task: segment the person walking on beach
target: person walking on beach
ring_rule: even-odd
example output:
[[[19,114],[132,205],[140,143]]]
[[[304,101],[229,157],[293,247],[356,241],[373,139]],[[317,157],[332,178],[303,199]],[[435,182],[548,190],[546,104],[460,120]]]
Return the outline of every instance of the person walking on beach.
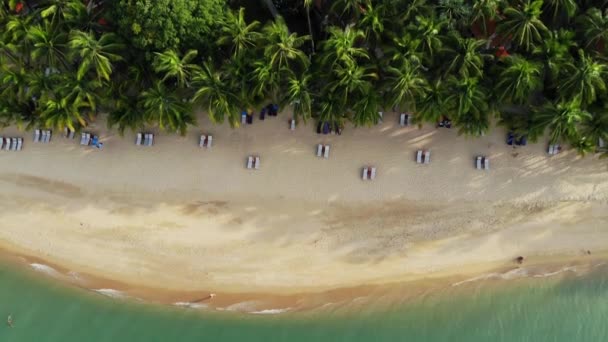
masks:
[[[14,327],[13,325],[13,321],[12,314],[9,314],[7,318],[7,325],[12,328]]]

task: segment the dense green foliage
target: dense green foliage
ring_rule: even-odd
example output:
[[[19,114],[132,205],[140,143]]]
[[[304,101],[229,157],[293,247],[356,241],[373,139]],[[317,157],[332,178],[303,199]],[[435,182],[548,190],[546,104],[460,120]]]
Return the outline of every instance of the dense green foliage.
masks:
[[[608,61],[605,55],[608,41],[608,0],[341,0],[320,2],[296,0],[278,2],[289,18],[301,16],[304,27],[296,27],[280,16],[263,23],[250,19],[244,9],[230,9],[223,0],[122,0],[102,2],[74,0],[9,1],[1,7],[0,78],[0,123],[82,128],[101,111],[109,112],[109,123],[122,131],[153,124],[169,131],[185,133],[187,126],[195,124],[194,109],[201,107],[216,121],[238,126],[240,111],[272,101],[291,108],[297,120],[313,119],[339,124],[349,121],[357,125],[370,125],[379,121],[379,112],[392,108],[414,112],[417,122],[434,124],[443,117],[449,116],[462,134],[477,136],[489,131],[495,118],[501,124],[534,141],[548,132],[553,142],[568,142],[582,153],[593,152],[600,137],[608,142]]]

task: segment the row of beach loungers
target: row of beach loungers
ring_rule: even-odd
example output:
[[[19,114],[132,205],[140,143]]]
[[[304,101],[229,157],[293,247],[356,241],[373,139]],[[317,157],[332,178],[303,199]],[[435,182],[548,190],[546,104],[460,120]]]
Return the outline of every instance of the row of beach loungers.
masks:
[[[135,144],[137,146],[152,146],[154,142],[154,134],[150,133],[137,133]]]
[[[399,122],[400,126],[409,126],[413,123],[412,122],[413,115],[409,113],[401,113],[400,116],[400,120]]]
[[[416,163],[421,164],[429,164],[430,162],[430,155],[431,157],[430,151],[426,150],[424,151],[422,150],[418,150],[416,154]]]
[[[211,135],[201,135],[200,138],[199,143],[199,147],[204,148],[202,147],[210,148],[212,147],[213,141],[213,136]]]
[[[33,141],[36,143],[49,143],[51,139],[52,131],[50,130],[44,130],[36,129],[34,132],[34,136]]]
[[[490,169],[489,160],[487,157],[483,156],[477,156],[476,159],[476,169],[481,170],[488,170]]]
[[[365,180],[374,180],[376,175],[376,167],[371,166],[367,166],[362,169],[362,179]]]
[[[23,146],[23,138],[17,137],[0,137],[0,150],[13,151],[21,151]]]
[[[248,168],[246,169],[259,169],[260,165],[260,157],[258,156],[248,156],[247,163],[246,167]]]

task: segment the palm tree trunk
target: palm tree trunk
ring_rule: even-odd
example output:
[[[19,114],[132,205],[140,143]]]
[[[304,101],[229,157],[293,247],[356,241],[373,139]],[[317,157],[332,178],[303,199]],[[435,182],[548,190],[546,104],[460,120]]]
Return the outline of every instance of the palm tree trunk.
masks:
[[[310,16],[310,7],[308,6],[306,6],[307,21],[308,23],[309,33],[311,38],[312,54],[316,53],[315,52],[315,44],[311,21]]]
[[[275,18],[279,15],[277,10],[272,1],[273,0],[262,0],[262,1],[264,4],[266,6],[273,17],[274,18]]]

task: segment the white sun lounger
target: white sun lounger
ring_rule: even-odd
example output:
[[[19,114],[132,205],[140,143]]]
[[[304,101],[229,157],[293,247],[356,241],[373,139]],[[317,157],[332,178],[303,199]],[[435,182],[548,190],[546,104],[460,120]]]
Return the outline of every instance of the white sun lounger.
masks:
[[[367,180],[368,178],[368,168],[366,167],[364,167],[362,171],[362,178],[363,180]]]
[[[425,164],[429,164],[430,162],[430,151],[425,151],[424,154],[424,162]]]
[[[376,175],[376,168],[374,167],[371,168],[371,172],[370,179],[373,180],[374,180]]]
[[[490,168],[489,159],[486,157],[484,157],[484,168],[485,170],[489,170]]]
[[[255,157],[254,167],[255,169],[259,169],[260,165],[260,157],[255,156],[257,157]]]
[[[241,124],[246,124],[246,115],[241,115]]]
[[[606,143],[602,138],[598,138],[598,147],[600,148],[604,148],[606,147]]]
[[[91,134],[90,133],[86,133],[85,145],[87,146],[90,145],[91,138]]]
[[[11,150],[14,151],[18,150],[17,149],[18,139],[16,138],[12,138]]]
[[[136,146],[140,146],[142,142],[142,133],[137,133],[136,138],[135,144]]]
[[[22,149],[23,143],[23,139],[21,138],[17,138],[17,145],[16,149],[17,151],[21,151]]]
[[[86,137],[86,133],[81,133],[81,136],[80,145],[85,145]]]
[[[40,141],[40,130],[38,129],[37,128],[34,132],[34,136],[33,140],[36,144],[37,143]]]
[[[211,148],[213,143],[213,137],[212,135],[208,135],[207,137],[207,141],[206,146],[207,148]]]
[[[46,133],[45,141],[43,142],[48,143],[49,143],[51,139],[52,133],[52,131],[51,130],[47,130]]]
[[[477,156],[476,161],[476,169],[482,169],[482,158],[481,156]]]
[[[324,148],[324,158],[329,158],[330,146],[331,145],[325,145]]]
[[[143,141],[143,146],[149,146],[149,142],[150,136],[148,133],[144,133],[143,136],[144,140]]]
[[[148,143],[149,145],[147,146],[153,146],[154,142],[154,134],[149,134],[149,139]]]
[[[199,141],[199,147],[201,147],[201,148],[205,146],[206,138],[206,136],[205,135],[201,135]]]
[[[247,162],[247,169],[252,169],[253,165],[253,157],[251,156],[249,156]]]
[[[46,130],[42,130],[41,133],[39,140],[40,143],[46,143],[46,138],[47,132]]]
[[[317,157],[321,157],[323,152],[323,145],[319,144],[318,143],[317,150]]]
[[[422,164],[422,154],[423,154],[422,150],[418,150],[416,156],[416,162],[420,164],[421,162]]]
[[[295,130],[296,124],[296,123],[295,119],[291,119],[290,122],[290,130]]]
[[[64,137],[66,138],[70,137],[69,136],[70,131],[68,127],[64,127],[63,134]]]
[[[548,149],[548,153],[549,155],[553,155],[554,153],[554,145],[549,145]]]
[[[405,126],[406,124],[406,115],[405,113],[401,113],[400,116],[400,122],[399,120],[400,126]]]
[[[0,137],[0,149],[1,151],[4,145],[4,138],[2,137]]]
[[[5,142],[5,150],[8,151],[10,150],[11,146],[11,138],[7,137],[8,138],[4,138]]]

